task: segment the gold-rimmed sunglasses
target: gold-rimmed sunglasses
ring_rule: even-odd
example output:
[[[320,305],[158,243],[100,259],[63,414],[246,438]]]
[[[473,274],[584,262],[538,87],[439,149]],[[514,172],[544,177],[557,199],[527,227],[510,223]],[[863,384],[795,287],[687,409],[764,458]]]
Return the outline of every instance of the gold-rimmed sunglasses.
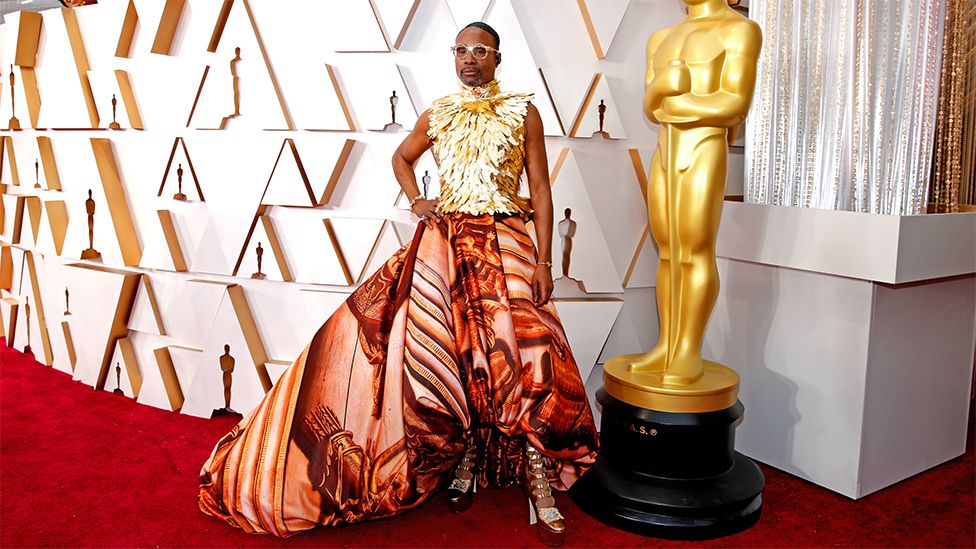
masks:
[[[490,51],[498,52],[497,49],[478,43],[480,44],[466,45],[456,44],[449,49],[456,58],[461,59],[465,58],[470,53],[475,59],[480,60],[486,59]]]

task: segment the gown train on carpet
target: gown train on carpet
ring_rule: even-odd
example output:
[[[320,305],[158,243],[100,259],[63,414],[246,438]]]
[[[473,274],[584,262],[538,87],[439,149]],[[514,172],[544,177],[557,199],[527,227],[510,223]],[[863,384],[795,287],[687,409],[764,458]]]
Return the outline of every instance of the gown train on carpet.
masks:
[[[199,502],[202,511],[250,532],[267,532],[283,537],[320,525],[334,525],[396,515],[420,504],[445,485],[464,452],[466,433],[474,433],[481,449],[478,478],[481,486],[505,486],[516,482],[524,470],[524,443],[528,441],[543,454],[552,487],[565,490],[594,462],[598,448],[597,433],[579,372],[552,302],[538,309],[532,302],[531,282],[537,254],[521,218],[512,215],[446,214],[433,231],[419,224],[415,237],[349,296],[316,334],[259,405],[219,441],[202,469]]]

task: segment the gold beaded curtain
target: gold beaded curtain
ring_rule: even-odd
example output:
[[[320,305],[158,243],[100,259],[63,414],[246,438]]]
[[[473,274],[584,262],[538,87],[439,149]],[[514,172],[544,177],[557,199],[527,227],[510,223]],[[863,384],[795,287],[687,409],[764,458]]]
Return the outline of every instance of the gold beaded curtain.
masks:
[[[972,0],[948,0],[947,4],[937,131],[935,143],[935,158],[933,164],[933,182],[930,200],[930,211],[937,213],[949,213],[961,211],[976,211],[976,129],[976,24],[976,3]]]
[[[749,16],[763,28],[764,44],[757,70],[756,94],[746,124],[746,174],[744,188],[745,202],[898,215],[925,213],[932,174],[931,145],[934,141],[943,40],[945,0],[757,0],[750,3]]]

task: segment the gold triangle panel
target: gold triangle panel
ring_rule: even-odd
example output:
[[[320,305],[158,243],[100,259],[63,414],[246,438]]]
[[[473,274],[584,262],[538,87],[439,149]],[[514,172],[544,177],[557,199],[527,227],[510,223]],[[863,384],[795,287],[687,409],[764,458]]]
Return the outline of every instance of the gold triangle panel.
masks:
[[[168,210],[158,210],[157,212],[175,270],[178,272],[186,272],[188,268],[180,242],[175,224],[172,218],[172,213]]]
[[[33,299],[34,303],[33,309],[39,329],[42,341],[43,356],[43,363],[49,366],[53,365],[53,355],[44,309],[41,290],[33,251],[25,251],[25,262],[29,273]]]
[[[32,128],[37,128],[39,118],[41,103],[40,96],[34,67],[21,67],[20,71],[22,84],[27,102],[28,110]]]
[[[128,58],[130,55],[132,43],[135,32],[138,22],[138,15],[133,0],[128,0],[128,5],[114,56],[119,57]]]
[[[16,201],[12,234],[11,241],[12,244],[20,244],[22,233],[25,208],[25,196],[17,196]]]
[[[12,137],[8,136],[0,136],[0,178],[3,172],[9,173],[9,181],[0,181],[2,184],[20,186],[19,172],[17,168],[16,154]]]
[[[13,274],[14,266],[11,251],[11,247],[8,245],[2,245],[0,248],[0,290],[12,290]]]
[[[142,274],[141,277],[142,286],[146,293],[155,321],[158,335],[165,336],[167,335],[161,311],[153,285],[151,277],[147,274]]]
[[[256,368],[259,379],[265,392],[271,389],[272,383],[265,365],[269,359],[243,289],[240,285],[234,284],[227,287],[227,293],[230,298],[242,332],[246,340],[248,349]]]
[[[190,176],[197,191],[198,199],[202,202],[206,202],[190,156],[185,142],[182,137],[177,137],[174,141],[174,143],[170,153],[157,196],[162,196],[166,182],[170,172],[173,167],[173,161],[177,151],[177,147],[182,147],[183,154],[186,159]]]
[[[269,76],[288,129],[292,130],[296,129],[290,113],[284,100],[280,85],[273,68],[265,45],[263,41],[250,6],[247,0],[224,0],[207,49],[210,52],[216,52],[234,6],[244,10],[256,42],[261,53],[264,64]],[[205,70],[197,95],[198,100],[202,90],[207,73]],[[192,110],[187,122],[188,127],[192,118]],[[197,105],[194,101],[194,110]]]
[[[103,355],[95,388],[99,390],[104,390],[105,383],[108,376],[112,355],[117,341],[128,334],[128,319],[132,309],[139,283],[140,277],[139,273],[90,264],[71,264],[72,268],[87,269],[123,276],[123,279],[117,302],[114,306],[114,311],[107,342],[90,342],[90,344],[103,347]],[[113,306],[109,303],[105,306]]]
[[[124,188],[115,157],[111,140],[103,138],[91,138],[91,143],[105,194],[107,200],[120,250],[125,266],[138,266],[141,259],[142,251],[127,201]]]
[[[603,76],[603,73],[597,73],[594,76],[588,91],[577,115],[576,119],[570,132],[570,137],[576,137],[578,133],[584,117],[584,113],[588,110],[593,98],[598,85]]]
[[[168,347],[163,347],[154,350],[154,355],[167,396],[171,410],[175,411],[181,408],[184,401],[184,397],[170,352]]]
[[[24,196],[27,211],[29,216],[31,230],[33,242],[36,243],[39,235],[41,221],[42,205],[40,199],[35,196]]]
[[[299,155],[293,139],[287,137],[283,142],[276,159],[264,191],[262,195],[262,204],[265,204],[264,199],[267,195],[271,184],[274,180],[275,171],[278,167],[282,159],[282,154],[290,154],[297,166],[300,178],[300,182],[295,182],[302,184],[309,200],[309,207],[314,207],[318,205],[306,171]]]
[[[58,191],[62,190],[60,178],[53,150],[51,137],[46,136],[37,136],[37,143],[41,164],[43,167],[46,186],[49,190],[54,190]]]
[[[126,371],[133,394],[133,398],[138,398],[142,385],[143,379],[132,343],[128,336],[118,340],[118,347],[123,357],[125,363]]]
[[[73,339],[70,328],[70,324],[66,319],[61,321],[62,332],[64,337],[65,345],[68,355],[71,371],[74,372],[76,367],[77,360],[77,356],[74,345]]]
[[[123,70],[115,70],[116,79],[120,90],[128,119],[130,128],[140,130],[144,129],[142,120],[138,105],[133,90],[128,73]]]
[[[75,64],[89,115],[91,128],[98,128],[100,120],[88,76],[90,66],[75,12],[69,8],[61,8],[61,10],[73,55]]]
[[[329,180],[318,203],[320,205],[327,205],[331,202],[333,193],[357,141],[351,139],[347,139],[344,144]]]
[[[21,11],[19,17],[19,27],[17,37],[17,43],[14,64],[23,67],[36,67],[36,59],[43,18],[41,14],[36,12]]]
[[[274,227],[273,221],[269,215],[263,215],[261,218],[262,225],[268,238],[269,242],[283,281],[288,282],[294,281],[294,278],[288,265],[285,254],[278,235]]]
[[[170,55],[174,38],[185,7],[185,0],[166,0],[151,50],[155,54]]]
[[[338,241],[338,239],[333,225],[331,219],[325,218],[323,221],[325,227],[330,241],[336,253],[337,258],[348,285],[353,285],[355,281],[348,266],[347,262]]]

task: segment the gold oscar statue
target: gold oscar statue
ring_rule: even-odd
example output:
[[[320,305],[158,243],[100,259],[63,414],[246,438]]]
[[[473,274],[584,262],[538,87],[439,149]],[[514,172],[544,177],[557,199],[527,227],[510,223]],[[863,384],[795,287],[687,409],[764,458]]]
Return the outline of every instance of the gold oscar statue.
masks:
[[[241,47],[235,47],[235,57],[231,59],[229,64],[232,81],[232,85],[234,112],[222,119],[219,129],[226,129],[230,120],[240,116],[240,94],[239,77],[237,65],[241,60]]]
[[[116,96],[117,95],[113,94],[111,102],[112,108],[112,121],[109,126],[109,129],[114,130],[120,130],[122,129],[120,125],[116,120],[117,110],[117,101]]]
[[[182,164],[180,163],[177,170],[178,184],[178,191],[173,198],[180,201],[186,201],[187,199],[186,195],[182,191],[182,185],[183,173]]]
[[[88,197],[85,203],[88,222],[89,248],[82,251],[80,258],[84,260],[101,261],[101,254],[93,248],[93,243],[94,213],[95,213],[95,202],[92,196],[92,190],[89,188]]]
[[[604,130],[605,116],[607,108],[606,104],[604,99],[601,99],[599,105],[597,106],[598,112],[599,130],[593,133],[591,137],[600,137],[606,139],[610,139],[610,135]]]
[[[224,353],[220,355],[218,360],[220,369],[222,373],[223,401],[224,405],[222,408],[217,408],[212,411],[211,418],[234,414],[239,414],[231,408],[231,403],[233,376],[236,360],[230,353],[231,349],[229,344],[223,345]]]
[[[391,112],[391,122],[385,125],[382,131],[387,132],[395,132],[403,130],[403,126],[396,122],[396,110],[400,98],[396,95],[396,90],[393,90],[389,100]]]
[[[656,286],[661,338],[648,353],[613,357],[604,366],[604,388],[596,394],[601,406],[601,454],[592,468],[574,485],[571,494],[582,509],[600,520],[633,532],[674,539],[707,539],[745,530],[758,520],[762,506],[763,474],[751,460],[734,451],[734,430],[745,408],[737,398],[739,377],[733,370],[702,358],[702,338],[719,291],[715,246],[726,185],[729,129],[743,122],[751,104],[762,37],[760,27],[729,7],[728,0],[682,0],[688,8],[687,16],[674,26],[655,32],[648,40],[643,112],[651,122],[659,124],[658,145],[648,176],[647,200],[650,227],[660,255]]]
[[[234,413],[230,405],[231,399],[232,376],[236,360],[230,354],[230,345],[224,344],[224,354],[219,357],[219,363],[222,371],[223,381],[224,410],[228,412]]]
[[[631,404],[657,410],[679,412],[705,412],[735,405],[739,378],[733,370],[702,359],[701,347],[706,325],[718,294],[719,283],[714,250],[726,185],[728,157],[727,131],[742,122],[748,111],[754,89],[757,60],[762,41],[760,27],[730,8],[724,0],[686,0],[690,13],[681,23],[654,33],[648,43],[643,112],[653,122],[660,124],[658,146],[648,177],[649,224],[660,254],[657,278],[657,295],[661,334],[655,347],[645,354],[614,357],[605,366],[605,389],[610,395]]]
[[[266,274],[262,273],[262,262],[264,250],[260,242],[259,242],[255,250],[257,259],[257,266],[258,270],[250,276],[253,279],[260,279],[262,280],[267,278]]]
[[[20,130],[21,128],[19,121],[15,115],[15,74],[13,70],[13,65],[10,65],[9,81],[12,115],[8,123],[8,130]]]
[[[31,341],[31,309],[30,305],[29,296],[25,296],[25,307],[26,321],[27,339],[27,343],[24,349],[24,354],[32,354]]]
[[[116,370],[116,374],[117,380],[116,388],[112,393],[119,394],[125,394],[121,388],[121,369],[120,364],[121,363],[117,362],[115,370]]]

